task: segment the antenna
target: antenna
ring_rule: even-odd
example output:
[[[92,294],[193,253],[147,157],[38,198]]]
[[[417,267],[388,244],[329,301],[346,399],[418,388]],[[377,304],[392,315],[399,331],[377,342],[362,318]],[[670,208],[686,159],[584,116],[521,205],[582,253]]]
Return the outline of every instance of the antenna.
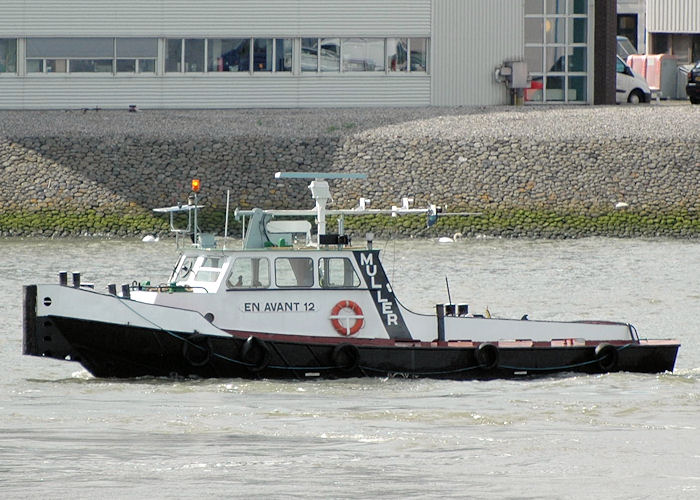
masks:
[[[448,303],[451,304],[452,304],[451,296],[450,292],[449,283],[447,275],[446,274],[445,279],[448,296]]]

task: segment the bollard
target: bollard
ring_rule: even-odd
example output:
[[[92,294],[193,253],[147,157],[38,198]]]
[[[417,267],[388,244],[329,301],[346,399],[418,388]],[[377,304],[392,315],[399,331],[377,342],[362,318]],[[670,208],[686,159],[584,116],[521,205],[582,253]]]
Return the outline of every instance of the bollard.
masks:
[[[445,340],[444,318],[445,312],[445,308],[444,304],[436,304],[437,324],[437,334],[438,334],[437,338],[438,342],[444,342]]]

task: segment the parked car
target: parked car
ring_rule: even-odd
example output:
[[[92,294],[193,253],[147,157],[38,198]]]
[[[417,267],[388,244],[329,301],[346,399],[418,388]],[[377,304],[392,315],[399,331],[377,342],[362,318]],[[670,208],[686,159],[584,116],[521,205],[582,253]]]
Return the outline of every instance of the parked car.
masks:
[[[648,84],[645,79],[625,63],[621,57],[617,56],[616,73],[616,103],[623,103],[627,102],[632,104],[647,103],[651,102],[651,91]]]
[[[627,61],[628,55],[634,55],[639,54],[631,42],[627,37],[617,35],[617,55]]]
[[[688,74],[688,78],[686,88],[686,92],[692,104],[700,104],[700,60],[698,60]]]

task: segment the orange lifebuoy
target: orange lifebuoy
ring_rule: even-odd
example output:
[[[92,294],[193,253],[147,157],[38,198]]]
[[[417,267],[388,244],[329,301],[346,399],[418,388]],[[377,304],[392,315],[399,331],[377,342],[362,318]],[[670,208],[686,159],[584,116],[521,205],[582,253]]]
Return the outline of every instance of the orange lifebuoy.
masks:
[[[334,328],[340,335],[349,336],[358,332],[362,327],[364,323],[364,316],[362,310],[358,304],[349,300],[343,300],[336,304],[332,309],[330,319]],[[344,309],[350,309],[352,314],[339,315],[340,311]],[[344,326],[341,322],[341,319],[347,322],[349,326]],[[350,320],[355,320],[351,326],[350,324]]]

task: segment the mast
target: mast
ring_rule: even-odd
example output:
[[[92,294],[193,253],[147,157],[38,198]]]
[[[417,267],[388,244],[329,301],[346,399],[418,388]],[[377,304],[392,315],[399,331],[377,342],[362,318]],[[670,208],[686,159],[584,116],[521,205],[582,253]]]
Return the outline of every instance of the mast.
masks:
[[[317,221],[317,231],[319,237],[326,234],[326,209],[328,201],[332,199],[327,179],[366,179],[368,175],[361,173],[339,173],[321,172],[317,173],[295,172],[278,172],[274,174],[276,179],[314,179],[308,186],[316,203],[315,209]]]

